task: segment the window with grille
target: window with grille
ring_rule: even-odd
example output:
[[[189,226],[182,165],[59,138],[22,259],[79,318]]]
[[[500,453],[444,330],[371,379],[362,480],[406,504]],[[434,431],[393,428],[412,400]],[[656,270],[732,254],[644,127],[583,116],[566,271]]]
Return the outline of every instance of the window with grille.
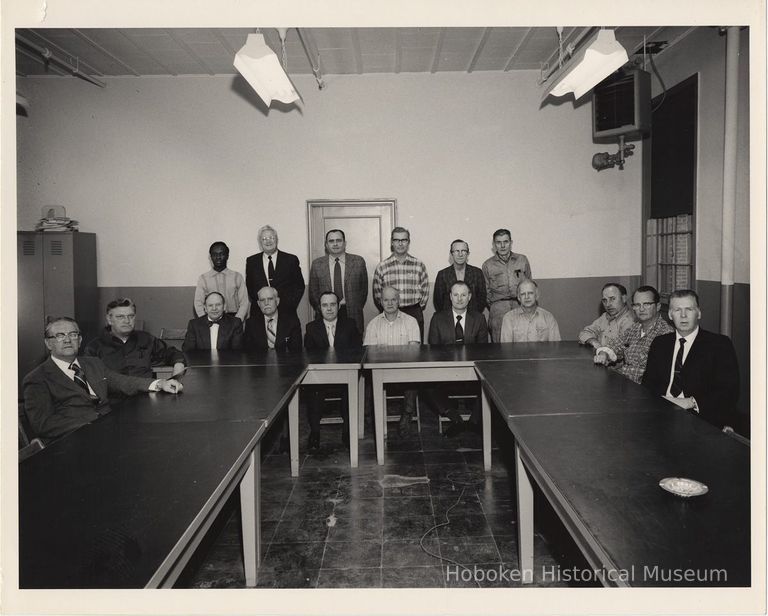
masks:
[[[694,257],[693,252],[693,215],[685,214],[665,218],[648,218],[646,225],[646,258],[645,277],[646,283],[655,287],[661,295],[663,302],[667,303],[670,293],[676,289],[694,288],[693,270]]]

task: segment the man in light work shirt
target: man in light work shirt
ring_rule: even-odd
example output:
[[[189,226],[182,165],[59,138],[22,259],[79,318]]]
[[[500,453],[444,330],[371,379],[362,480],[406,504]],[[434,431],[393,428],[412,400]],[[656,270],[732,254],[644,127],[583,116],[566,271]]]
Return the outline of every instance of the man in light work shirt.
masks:
[[[378,264],[374,273],[373,288],[373,300],[379,312],[383,310],[382,293],[384,288],[388,286],[395,287],[399,292],[399,310],[415,318],[418,324],[421,340],[424,331],[423,312],[428,302],[429,286],[427,271],[423,262],[409,254],[410,240],[410,233],[406,228],[396,227],[391,232],[391,243],[392,255]]]
[[[659,312],[661,308],[660,297],[657,290],[651,286],[641,286],[634,292],[632,307],[637,319],[637,323],[627,330],[618,338],[613,340],[607,345],[598,348],[594,357],[594,363],[610,366],[629,379],[637,383],[641,382],[646,366],[650,347],[655,337],[675,331],[662,317]]]
[[[517,301],[517,289],[521,281],[532,278],[531,270],[527,257],[511,251],[512,243],[510,230],[505,229],[499,229],[493,233],[494,247],[497,253],[483,263],[482,268],[486,286],[489,311],[489,325],[492,341],[499,342],[503,318],[515,305]]]
[[[421,340],[418,324],[415,318],[399,310],[399,290],[391,286],[386,286],[381,291],[380,295],[383,312],[372,319],[367,325],[363,342],[363,346],[393,346],[411,344],[420,344]],[[404,410],[399,420],[398,432],[401,437],[407,436],[410,432],[411,419],[416,410],[417,391],[413,389],[408,389],[403,392],[404,396]]]
[[[517,285],[517,295],[520,306],[509,311],[503,318],[500,336],[500,342],[538,342],[557,341],[561,340],[558,323],[552,313],[542,308],[538,304],[539,295],[537,283],[531,280],[524,280]]]
[[[199,277],[194,298],[194,309],[199,318],[206,314],[204,303],[206,297],[212,292],[216,291],[223,296],[227,309],[227,313],[238,318],[244,323],[249,309],[249,301],[244,278],[240,273],[232,270],[227,267],[230,252],[228,246],[222,240],[212,243],[209,249],[209,255],[213,268]]]
[[[627,292],[625,287],[617,283],[611,282],[605,284],[602,289],[602,302],[605,312],[579,333],[578,339],[580,344],[591,346],[595,349],[608,344],[610,340],[617,338],[635,323],[634,314],[627,305]]]

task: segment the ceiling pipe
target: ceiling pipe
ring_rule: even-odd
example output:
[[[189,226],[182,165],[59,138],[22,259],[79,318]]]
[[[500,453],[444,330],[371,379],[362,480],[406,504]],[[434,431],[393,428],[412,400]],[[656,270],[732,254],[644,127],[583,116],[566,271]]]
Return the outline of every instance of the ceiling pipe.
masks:
[[[16,34],[16,40],[39,54],[45,61],[52,62],[59,66],[63,67],[74,76],[78,77],[102,88],[106,87],[105,83],[84,73],[77,67],[66,61],[59,58],[48,49],[40,46],[18,34]]]

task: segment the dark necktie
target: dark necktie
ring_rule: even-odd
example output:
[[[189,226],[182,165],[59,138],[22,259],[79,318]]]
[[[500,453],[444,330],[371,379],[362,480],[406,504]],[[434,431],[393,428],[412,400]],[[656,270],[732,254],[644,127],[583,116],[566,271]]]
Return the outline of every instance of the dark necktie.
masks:
[[[269,255],[268,258],[268,280],[269,286],[273,286],[273,282],[275,271],[274,266],[271,255]]]
[[[208,323],[209,327],[211,327],[214,325],[219,325],[221,321],[221,317],[220,319],[213,321],[215,320],[209,320]]]
[[[683,362],[684,346],[686,341],[685,338],[679,338],[679,347],[675,361],[674,370],[671,387],[670,388],[670,394],[674,397],[678,396],[683,392],[681,381],[681,373],[683,366]]]
[[[69,367],[74,373],[74,382],[78,385],[90,396],[90,392],[88,384],[85,375],[84,370],[77,364],[73,362]]]
[[[335,293],[338,297],[339,303],[343,298],[343,285],[341,271],[341,267],[338,256],[336,259],[335,257],[334,274],[333,285]]]
[[[459,343],[463,343],[464,339],[464,331],[461,322],[462,316],[458,314],[456,318],[455,335],[455,342]]]
[[[267,323],[267,336],[268,344],[269,348],[275,348],[276,334],[274,327],[274,318],[270,318]]]

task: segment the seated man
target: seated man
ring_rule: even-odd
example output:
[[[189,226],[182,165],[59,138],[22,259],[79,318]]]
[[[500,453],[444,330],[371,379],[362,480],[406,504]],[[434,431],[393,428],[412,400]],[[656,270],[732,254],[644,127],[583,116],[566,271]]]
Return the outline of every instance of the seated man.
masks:
[[[210,245],[209,253],[212,269],[200,276],[197,282],[194,299],[194,308],[198,317],[205,316],[204,301],[208,294],[214,291],[220,292],[224,298],[228,314],[238,317],[244,323],[250,306],[245,280],[241,273],[232,270],[227,267],[229,256],[229,249],[226,243],[218,241]]]
[[[397,289],[391,286],[386,286],[381,290],[380,301],[383,309],[382,313],[370,320],[366,328],[363,344],[365,346],[392,346],[410,344],[420,344],[421,341],[418,322],[415,318],[399,310],[399,293]],[[416,410],[417,389],[406,389],[404,393],[404,408],[399,421],[398,432],[401,437],[407,436],[410,432],[410,422]]]
[[[260,311],[253,311],[246,323],[244,341],[246,350],[262,351],[270,349],[281,351],[300,352],[302,347],[301,326],[296,313],[292,310],[285,314],[278,311],[280,300],[277,290],[271,287],[262,287],[257,294],[257,305]]]
[[[517,297],[520,305],[512,309],[504,315],[501,327],[500,342],[538,342],[557,341],[561,340],[558,323],[552,313],[542,308],[538,304],[539,295],[538,286],[535,281],[526,279],[520,282],[517,287]]]
[[[100,358],[108,368],[125,375],[149,378],[153,376],[152,365],[173,365],[173,375],[183,372],[186,362],[182,352],[145,331],[135,330],[136,304],[129,298],[121,298],[108,303],[106,311],[107,327],[100,335],[89,343],[84,350],[84,355]]]
[[[632,307],[638,321],[616,339],[612,340],[605,346],[599,347],[596,351],[594,358],[594,364],[609,365],[618,372],[636,383],[640,383],[644,373],[648,357],[648,351],[653,341],[656,337],[673,331],[671,327],[661,316],[659,312],[661,308],[660,297],[656,289],[651,286],[641,286],[634,292]]]
[[[675,331],[658,337],[651,343],[646,369],[641,382],[657,395],[664,396],[682,408],[691,410],[702,418],[720,428],[733,425],[736,406],[739,394],[739,377],[737,359],[733,345],[729,337],[700,329],[701,312],[697,294],[692,290],[676,290],[670,295],[669,313],[674,324]]]
[[[243,334],[242,323],[239,318],[225,312],[225,299],[221,293],[213,291],[204,298],[204,308],[206,315],[189,321],[184,342],[182,346],[182,351],[188,351],[200,349],[208,350],[212,349],[221,350],[229,349],[240,350],[243,346]]]
[[[627,305],[627,292],[625,287],[620,284],[611,282],[604,285],[602,289],[602,304],[605,312],[580,332],[578,338],[580,344],[591,346],[595,349],[607,345],[610,340],[618,337],[635,323],[634,314]]]
[[[483,314],[469,309],[472,295],[467,284],[463,282],[455,282],[450,289],[450,308],[434,314],[430,323],[428,340],[430,345],[487,343],[489,338],[488,328]],[[438,388],[429,388],[426,392],[430,406],[439,414],[451,418],[451,424],[443,434],[447,437],[457,436],[465,428],[463,419],[457,410],[453,409],[448,410],[451,384],[447,383]],[[472,429],[476,431],[480,427],[479,383],[471,383],[471,389],[478,397],[470,419]],[[466,389],[467,384],[460,383]]]
[[[44,439],[53,439],[64,435],[88,423],[109,412],[108,393],[114,393],[127,396],[149,391],[163,391],[176,394],[182,390],[182,384],[175,380],[155,380],[123,375],[109,369],[99,358],[77,357],[81,336],[77,321],[67,317],[53,319],[45,328],[45,344],[50,352],[50,357],[24,377],[22,388],[26,415],[36,435]]]
[[[304,344],[306,350],[356,348],[361,346],[361,336],[353,320],[339,315],[339,297],[331,290],[320,294],[319,303],[321,318],[307,323]],[[319,432],[322,409],[323,397],[327,396],[340,397],[344,422],[342,433],[342,442],[349,447],[349,434],[347,422],[348,408],[348,390],[347,386],[329,385],[315,385],[302,388],[309,394],[308,407],[308,417],[310,428],[308,443],[308,449],[319,449]]]

